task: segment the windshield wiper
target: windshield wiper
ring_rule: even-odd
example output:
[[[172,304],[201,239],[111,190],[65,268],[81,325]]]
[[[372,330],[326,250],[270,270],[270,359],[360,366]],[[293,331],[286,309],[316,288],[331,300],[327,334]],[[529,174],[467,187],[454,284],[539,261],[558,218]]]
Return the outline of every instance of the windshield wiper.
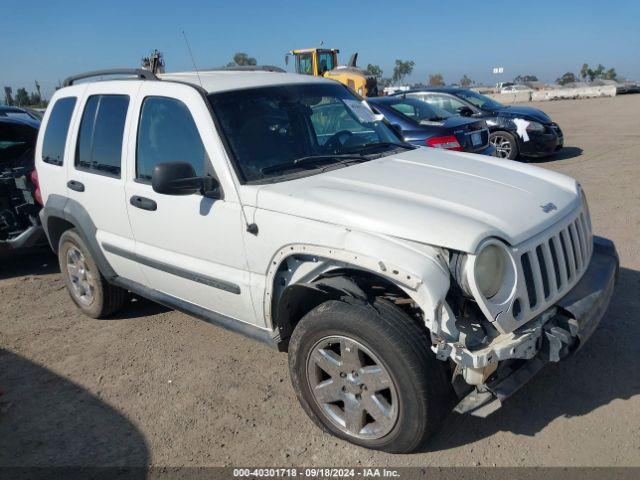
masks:
[[[333,154],[331,155],[317,155],[307,156],[296,159],[292,162],[288,162],[265,167],[261,169],[261,174],[266,174],[281,171],[290,170],[310,165],[315,165],[327,163],[334,163],[335,161],[348,160],[354,160],[365,161],[366,159],[362,155],[346,154]]]
[[[376,148],[395,147],[403,148],[407,150],[412,150],[415,148],[413,145],[406,143],[384,142],[371,142],[373,143],[368,143],[361,145],[349,151],[354,152],[358,152],[362,153],[364,151],[371,150]]]

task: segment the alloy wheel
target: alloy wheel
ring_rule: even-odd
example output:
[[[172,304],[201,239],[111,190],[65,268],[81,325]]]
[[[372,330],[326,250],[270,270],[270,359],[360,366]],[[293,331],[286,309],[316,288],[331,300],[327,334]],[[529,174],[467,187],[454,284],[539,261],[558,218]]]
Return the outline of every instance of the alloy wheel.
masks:
[[[490,142],[496,149],[497,154],[499,158],[509,158],[512,151],[512,146],[510,141],[506,137],[499,135],[497,135],[491,138]]]
[[[307,378],[311,392],[323,415],[340,430],[348,435],[363,439],[380,439],[392,430],[398,419],[398,397],[392,378],[383,364],[374,353],[357,340],[343,336],[329,336],[318,341],[310,351],[307,361]]]
[[[68,250],[66,255],[67,265],[67,272],[71,281],[72,293],[79,302],[87,306],[93,302],[95,293],[96,285],[95,280],[92,274],[88,269],[86,260],[82,252],[76,246],[71,246]]]

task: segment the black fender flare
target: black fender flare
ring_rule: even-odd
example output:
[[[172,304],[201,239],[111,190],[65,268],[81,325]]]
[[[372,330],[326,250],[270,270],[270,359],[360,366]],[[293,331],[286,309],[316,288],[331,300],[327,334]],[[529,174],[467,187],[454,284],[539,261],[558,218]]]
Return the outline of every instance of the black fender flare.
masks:
[[[101,273],[108,281],[112,281],[118,277],[107,260],[98,243],[96,236],[97,229],[86,209],[77,201],[61,195],[50,194],[44,206],[40,213],[41,222],[49,243],[53,250],[57,253],[59,239],[66,228],[61,229],[57,227],[58,223],[57,220],[63,220],[74,227],[87,247],[96,263]]]

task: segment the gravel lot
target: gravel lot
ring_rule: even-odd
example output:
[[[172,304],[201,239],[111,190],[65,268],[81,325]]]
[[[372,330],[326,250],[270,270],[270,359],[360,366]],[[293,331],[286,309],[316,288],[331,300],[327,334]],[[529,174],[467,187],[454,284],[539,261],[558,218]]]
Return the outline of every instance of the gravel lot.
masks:
[[[572,359],[546,369],[495,414],[485,420],[453,414],[428,451],[411,455],[392,455],[364,450],[319,432],[299,406],[289,383],[286,355],[187,316],[141,300],[114,319],[98,321],[82,317],[67,296],[54,257],[46,253],[0,261],[0,465],[140,465],[183,466],[187,465],[422,466],[570,466],[640,466],[640,369],[638,365],[640,334],[640,166],[640,95],[536,104],[552,116],[565,131],[566,148],[557,157],[538,163],[540,167],[556,170],[579,178],[588,195],[595,232],[615,240],[621,257],[620,280],[607,316],[586,347]]]

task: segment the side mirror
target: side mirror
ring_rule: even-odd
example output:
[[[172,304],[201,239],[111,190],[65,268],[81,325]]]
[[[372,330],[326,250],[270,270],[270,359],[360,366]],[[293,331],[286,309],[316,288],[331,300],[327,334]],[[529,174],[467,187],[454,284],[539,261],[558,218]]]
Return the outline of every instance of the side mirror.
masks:
[[[470,107],[466,106],[462,106],[457,109],[457,113],[462,116],[468,117],[473,115],[475,113],[474,112]]]
[[[198,177],[192,165],[187,162],[175,161],[161,163],[155,166],[152,175],[152,187],[155,192],[168,195],[188,195],[200,193],[206,196],[210,196],[220,198],[219,194],[215,195],[214,192],[219,186],[219,182],[214,178],[210,176]]]

